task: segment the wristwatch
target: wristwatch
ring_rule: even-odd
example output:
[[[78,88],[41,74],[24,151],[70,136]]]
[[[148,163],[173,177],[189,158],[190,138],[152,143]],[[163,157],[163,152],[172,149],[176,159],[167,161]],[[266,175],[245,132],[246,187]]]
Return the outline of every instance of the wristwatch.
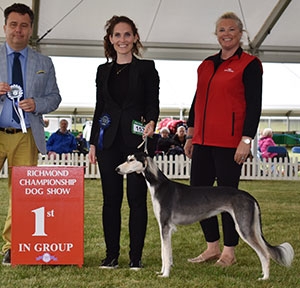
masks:
[[[248,145],[252,142],[251,141],[249,138],[244,138],[246,139],[242,139],[243,142]]]

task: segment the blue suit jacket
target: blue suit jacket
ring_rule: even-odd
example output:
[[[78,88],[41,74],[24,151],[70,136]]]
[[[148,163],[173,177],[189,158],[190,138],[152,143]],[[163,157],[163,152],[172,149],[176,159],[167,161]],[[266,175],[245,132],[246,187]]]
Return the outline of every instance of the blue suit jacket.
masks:
[[[44,130],[45,124],[41,115],[49,113],[57,109],[61,101],[61,97],[59,91],[56,81],[55,72],[52,60],[48,57],[36,52],[28,47],[28,52],[26,76],[26,90],[25,92],[26,98],[33,98],[35,102],[36,108],[35,112],[28,113],[28,117],[33,136],[37,147],[40,152],[44,154],[46,153],[46,146]],[[0,82],[8,82],[6,48],[5,44],[0,47]],[[3,106],[6,96],[7,95],[0,95],[0,113],[2,112]]]

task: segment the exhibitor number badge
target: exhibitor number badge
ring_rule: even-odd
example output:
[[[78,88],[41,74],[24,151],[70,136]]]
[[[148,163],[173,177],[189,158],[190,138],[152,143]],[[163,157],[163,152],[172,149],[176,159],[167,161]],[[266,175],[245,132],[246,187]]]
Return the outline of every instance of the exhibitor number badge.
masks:
[[[133,120],[132,123],[132,133],[138,135],[142,136],[144,133],[145,126],[140,122]]]

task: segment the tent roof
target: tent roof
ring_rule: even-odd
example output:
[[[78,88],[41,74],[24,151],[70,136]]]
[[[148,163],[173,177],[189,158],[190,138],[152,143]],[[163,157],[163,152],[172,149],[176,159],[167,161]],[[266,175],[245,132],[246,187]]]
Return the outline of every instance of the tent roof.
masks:
[[[34,41],[42,36],[49,30],[53,28],[39,43],[38,49],[45,55],[56,56],[103,57],[103,40],[105,22],[113,15],[126,15],[133,19],[137,25],[145,50],[144,56],[156,59],[169,59],[202,60],[209,55],[218,51],[219,47],[214,34],[215,22],[220,15],[227,11],[234,11],[241,19],[245,19],[245,27],[249,33],[252,46],[262,61],[279,62],[300,62],[300,29],[293,29],[299,26],[300,1],[284,0],[212,0],[208,1],[202,0],[190,0],[186,1],[178,0],[112,0],[108,1],[100,0],[69,0],[65,1],[57,0],[24,0],[23,2],[34,8],[37,19]],[[2,9],[15,2],[14,0],[2,0],[0,5]],[[244,37],[245,49],[249,48],[248,38]],[[4,33],[0,31],[0,41],[4,41]],[[0,15],[0,22],[4,23],[3,15]]]
[[[216,19],[225,12],[233,11],[242,19],[249,34],[250,44],[245,34],[243,41],[246,49],[251,49],[265,62],[300,63],[300,29],[296,29],[300,24],[299,12],[300,8],[300,1],[294,0],[208,0],[115,0],[106,1],[101,0],[21,0],[34,10],[36,16],[34,29],[33,44],[42,36],[46,36],[38,42],[37,49],[45,55],[54,56],[104,57],[103,40],[105,33],[104,26],[106,21],[114,15],[125,15],[133,19],[137,26],[145,49],[143,58],[182,60],[201,60],[218,51],[219,47],[214,33]],[[288,106],[279,108],[273,107],[264,107],[263,115],[300,115],[300,107],[292,107]],[[91,114],[93,108],[75,107],[60,107],[56,113],[73,114]],[[15,2],[15,0],[1,0],[0,9],[4,9]],[[166,114],[174,112],[178,114],[179,108],[165,108]],[[4,41],[4,33],[0,28],[0,42]],[[0,13],[0,23],[4,23],[3,13]]]

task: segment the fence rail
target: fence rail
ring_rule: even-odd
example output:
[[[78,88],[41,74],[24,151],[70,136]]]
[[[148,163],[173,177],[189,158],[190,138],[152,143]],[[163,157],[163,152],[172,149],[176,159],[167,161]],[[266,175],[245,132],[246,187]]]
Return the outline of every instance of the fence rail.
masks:
[[[273,163],[264,159],[263,161],[253,158],[252,160],[248,159],[243,165],[241,175],[241,179],[246,180],[299,180],[298,173],[298,158],[293,158],[277,161],[275,158]],[[97,165],[90,164],[87,155],[79,154],[73,153],[75,154],[63,154],[61,159],[57,160],[52,157],[49,159],[40,155],[38,159],[38,166],[80,166],[85,167],[85,178],[100,178],[99,170]],[[167,177],[171,179],[190,179],[190,172],[191,160],[182,155],[169,156],[171,157],[161,156],[155,157],[154,160],[158,166]],[[0,178],[8,178],[8,166],[6,161],[0,173]]]

